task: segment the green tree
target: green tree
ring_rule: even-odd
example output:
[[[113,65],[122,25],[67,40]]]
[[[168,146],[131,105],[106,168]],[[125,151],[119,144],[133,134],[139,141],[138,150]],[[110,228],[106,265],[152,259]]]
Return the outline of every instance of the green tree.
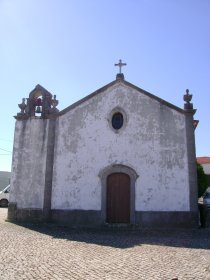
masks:
[[[198,197],[201,197],[204,193],[206,190],[208,186],[208,184],[207,175],[205,173],[201,164],[197,163],[197,173],[198,189]]]

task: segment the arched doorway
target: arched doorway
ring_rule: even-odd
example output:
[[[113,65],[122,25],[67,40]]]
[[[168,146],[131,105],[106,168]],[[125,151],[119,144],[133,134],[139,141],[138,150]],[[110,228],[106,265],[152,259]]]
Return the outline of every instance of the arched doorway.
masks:
[[[102,188],[101,197],[101,208],[102,220],[106,223],[126,223],[135,224],[135,184],[137,177],[138,179],[138,174],[131,167],[120,164],[114,164],[109,166],[108,166],[103,169],[99,172],[99,176],[101,179]],[[129,200],[119,204],[119,208],[126,204],[129,208],[129,210],[127,206],[127,213],[125,216],[129,214],[129,218],[123,221],[122,221],[120,216],[118,220],[115,220],[109,213],[106,206],[110,207],[108,204],[119,198],[122,202],[124,197]],[[111,184],[116,184],[116,187],[110,187],[106,188]],[[124,194],[122,199],[120,198],[121,194]],[[110,201],[109,197],[110,194],[112,196]],[[117,197],[116,194],[120,194]]]
[[[130,223],[130,176],[124,173],[113,173],[108,176],[107,179],[106,211],[106,222],[109,223]]]

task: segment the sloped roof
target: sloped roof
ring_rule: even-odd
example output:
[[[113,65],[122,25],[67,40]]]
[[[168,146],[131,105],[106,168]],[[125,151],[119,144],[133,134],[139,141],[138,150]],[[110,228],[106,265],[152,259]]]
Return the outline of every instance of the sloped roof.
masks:
[[[69,106],[61,111],[60,111],[59,115],[62,115],[69,111],[78,106],[84,102],[88,100],[106,90],[110,87],[118,83],[124,84],[125,85],[136,90],[142,94],[143,94],[151,98],[156,100],[162,104],[167,106],[181,113],[185,113],[185,110],[182,109],[150,93],[130,83],[125,80],[121,79],[117,79],[115,80],[101,88],[90,94],[78,101]],[[194,111],[195,113],[195,110],[191,110]]]
[[[197,162],[200,164],[209,164],[210,162],[210,157],[206,157],[205,156],[201,157],[197,157]]]

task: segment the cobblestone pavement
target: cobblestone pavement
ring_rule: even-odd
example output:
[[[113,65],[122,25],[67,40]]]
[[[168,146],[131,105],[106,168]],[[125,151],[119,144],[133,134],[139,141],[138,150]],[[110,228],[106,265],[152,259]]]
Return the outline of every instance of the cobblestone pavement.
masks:
[[[128,230],[94,230],[70,229],[53,225],[32,225],[28,224],[23,226],[6,222],[7,209],[0,209],[0,280],[31,279],[58,279],[62,280],[69,279],[88,279],[93,280],[97,279],[116,280],[143,279],[145,280],[152,279],[170,280],[174,278],[183,279],[202,279],[210,280],[210,229],[183,230],[177,231],[167,230],[144,230],[140,231]]]

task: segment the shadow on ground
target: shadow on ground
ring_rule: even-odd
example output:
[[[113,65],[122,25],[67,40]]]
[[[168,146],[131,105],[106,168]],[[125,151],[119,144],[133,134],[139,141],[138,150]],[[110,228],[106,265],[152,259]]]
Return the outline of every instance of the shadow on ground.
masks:
[[[68,241],[74,241],[100,245],[105,246],[124,249],[129,248],[136,246],[140,246],[143,244],[163,246],[177,247],[197,249],[210,249],[210,228],[200,229],[179,229],[174,230],[170,229],[138,229],[116,228],[93,228],[89,229],[85,228],[71,228],[54,224],[48,223],[41,224],[29,223],[15,223],[18,225],[40,233],[51,236],[53,238],[60,239],[64,239]]]

